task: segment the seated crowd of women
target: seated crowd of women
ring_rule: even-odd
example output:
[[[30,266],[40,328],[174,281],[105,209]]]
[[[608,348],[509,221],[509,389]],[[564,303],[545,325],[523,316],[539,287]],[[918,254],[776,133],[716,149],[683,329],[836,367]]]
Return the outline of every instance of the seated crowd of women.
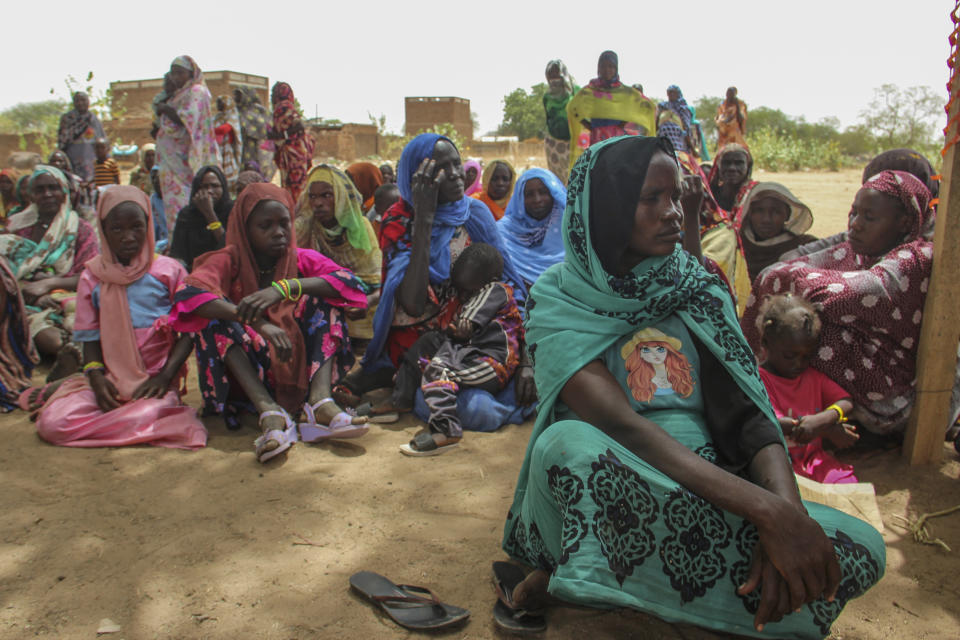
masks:
[[[465,430],[487,431],[537,415],[504,531],[503,549],[532,571],[499,576],[497,621],[514,631],[543,624],[537,610],[558,601],[598,607],[627,607],[730,634],[822,638],[847,602],[876,584],[885,570],[885,548],[880,534],[863,521],[800,499],[793,473],[830,483],[856,479],[827,449],[849,446],[865,431],[882,436],[902,432],[913,403],[916,349],[931,266],[935,186],[929,163],[909,149],[883,154],[867,167],[844,234],[821,240],[807,236],[813,213],[782,184],[752,181],[752,156],[741,143],[724,146],[708,173],[674,135],[650,137],[608,123],[591,128],[569,174],[569,191],[554,173],[534,167],[518,175],[508,162],[464,163],[453,141],[436,134],[419,134],[402,150],[393,191],[382,169],[368,163],[309,166],[310,144],[286,148],[274,157],[284,174],[282,189],[255,175],[236,192],[219,160],[160,173],[157,191],[177,190],[169,255],[159,255],[152,199],[137,186],[107,187],[97,200],[94,226],[75,211],[68,176],[55,166],[39,165],[22,185],[31,203],[8,218],[1,239],[0,402],[34,412],[40,437],[56,445],[88,447],[140,444],[196,449],[206,445],[207,428],[182,400],[190,352],[194,350],[204,415],[222,415],[228,428],[238,429],[243,410],[257,414],[256,460],[266,463],[296,444],[362,436],[374,422],[415,411],[427,424],[401,451],[418,457],[454,450]],[[168,98],[160,101],[159,163],[177,141],[198,141],[177,106],[202,103],[196,63],[183,56],[170,68]],[[273,91],[290,140],[301,133],[288,85]],[[617,89],[616,55],[606,52],[592,91]],[[42,354],[56,359],[47,385],[31,388],[30,373]],[[374,404],[362,402],[366,393],[388,386],[393,392]],[[247,147],[220,130],[236,157]],[[547,68],[566,87],[562,63]],[[680,115],[662,121],[688,127]],[[587,115],[589,100],[571,104]],[[678,88],[667,101],[682,106]]]

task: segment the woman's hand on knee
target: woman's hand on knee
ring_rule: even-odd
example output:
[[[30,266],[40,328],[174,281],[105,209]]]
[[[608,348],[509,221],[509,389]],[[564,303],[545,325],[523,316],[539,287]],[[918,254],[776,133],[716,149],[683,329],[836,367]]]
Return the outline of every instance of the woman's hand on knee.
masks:
[[[761,632],[766,622],[778,622],[791,611],[790,593],[786,582],[778,572],[764,552],[762,545],[758,544],[754,549],[750,571],[745,582],[737,588],[737,595],[744,596],[751,593],[759,587],[761,595],[754,621],[754,627]]]
[[[98,406],[102,411],[107,412],[120,407],[122,403],[119,393],[115,387],[106,377],[101,371],[92,371],[88,376],[88,381],[95,395]]]
[[[773,495],[770,500],[772,508],[768,510],[768,516],[756,522],[763,551],[787,584],[792,610],[797,610],[804,604],[822,598],[832,601],[835,596],[841,576],[839,566],[833,546],[818,523],[805,513],[782,498]]]
[[[132,396],[133,400],[144,398],[162,398],[167,392],[171,382],[170,378],[161,372],[145,381],[135,390]]]
[[[254,329],[269,343],[274,346],[277,357],[281,362],[288,362],[292,356],[292,344],[289,337],[285,331],[276,325],[263,321],[254,326]]]
[[[275,287],[271,286],[259,290],[243,298],[237,305],[237,311],[238,321],[244,324],[251,325],[260,319],[267,310],[274,305],[282,301],[284,297]]]

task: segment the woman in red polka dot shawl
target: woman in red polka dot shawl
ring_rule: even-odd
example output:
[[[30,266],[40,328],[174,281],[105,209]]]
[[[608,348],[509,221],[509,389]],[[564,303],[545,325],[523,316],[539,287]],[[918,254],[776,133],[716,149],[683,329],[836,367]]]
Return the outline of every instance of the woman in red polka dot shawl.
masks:
[[[811,364],[850,392],[856,405],[850,419],[875,435],[903,432],[914,401],[916,359],[923,307],[932,266],[933,243],[921,236],[921,229],[932,220],[931,194],[923,183],[907,172],[886,170],[865,181],[853,202],[846,241],[800,258],[771,265],[758,276],[741,325],[755,351],[760,347],[755,322],[760,305],[766,296],[790,292],[805,297],[816,305],[824,324],[820,344]]]

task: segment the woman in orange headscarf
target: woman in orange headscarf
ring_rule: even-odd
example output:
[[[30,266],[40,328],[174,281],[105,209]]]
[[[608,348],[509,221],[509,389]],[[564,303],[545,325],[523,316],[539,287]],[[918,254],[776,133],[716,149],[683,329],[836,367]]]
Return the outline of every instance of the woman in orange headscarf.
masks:
[[[348,166],[345,172],[351,179],[359,192],[363,200],[362,206],[364,215],[374,206],[374,195],[376,190],[385,182],[379,168],[373,164],[368,162],[357,162]]]

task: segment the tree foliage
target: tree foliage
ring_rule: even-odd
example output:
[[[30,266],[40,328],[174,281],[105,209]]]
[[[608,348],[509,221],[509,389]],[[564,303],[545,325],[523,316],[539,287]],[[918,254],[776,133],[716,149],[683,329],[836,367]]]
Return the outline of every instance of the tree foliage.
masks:
[[[503,120],[497,131],[498,135],[515,135],[521,140],[533,138],[543,139],[546,133],[546,117],[543,105],[543,97],[549,87],[544,83],[538,83],[528,92],[521,88],[517,88],[503,98]]]
[[[30,132],[45,133],[51,132],[56,133],[58,127],[60,115],[66,110],[67,106],[62,100],[53,99],[45,101],[21,103],[0,112],[0,132],[18,134]]]
[[[906,147],[917,149],[936,163],[939,158],[938,150],[942,143],[938,128],[946,98],[925,85],[901,89],[892,83],[874,89],[874,99],[860,113],[860,121],[841,130],[839,119],[830,116],[812,124],[803,117],[791,116],[778,109],[758,105],[750,109],[747,124],[747,137],[757,165],[766,168],[836,168],[844,164],[860,164],[868,157],[893,148]],[[713,119],[722,97],[704,96],[694,102],[706,138],[711,147],[716,144],[716,129]]]
[[[714,119],[718,108],[723,98],[715,96],[702,96],[694,101],[693,105],[695,109],[697,118],[700,123],[705,139],[709,141],[715,139],[716,135],[716,127]]]
[[[868,106],[860,115],[864,125],[870,131],[881,147],[887,149],[901,147],[927,147],[933,142],[937,132],[937,120],[943,116],[943,106],[946,100],[927,86],[918,86],[901,89],[893,84],[885,84],[874,90],[874,98]]]

